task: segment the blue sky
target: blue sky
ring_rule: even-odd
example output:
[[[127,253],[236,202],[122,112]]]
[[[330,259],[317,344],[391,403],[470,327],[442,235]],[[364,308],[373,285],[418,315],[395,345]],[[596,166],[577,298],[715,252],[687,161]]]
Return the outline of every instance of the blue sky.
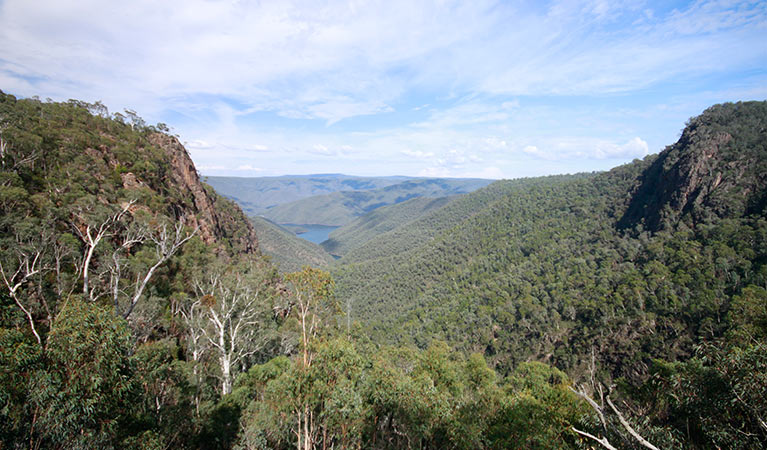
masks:
[[[0,90],[17,95],[104,102],[112,111],[135,110],[150,123],[166,122],[186,145],[201,173],[208,175],[261,176],[316,173],[507,178],[607,169],[661,150],[676,140],[686,120],[716,102],[767,99],[767,1],[737,1],[655,2],[635,0],[495,1],[210,1],[206,0],[120,1],[1,0],[0,13]]]

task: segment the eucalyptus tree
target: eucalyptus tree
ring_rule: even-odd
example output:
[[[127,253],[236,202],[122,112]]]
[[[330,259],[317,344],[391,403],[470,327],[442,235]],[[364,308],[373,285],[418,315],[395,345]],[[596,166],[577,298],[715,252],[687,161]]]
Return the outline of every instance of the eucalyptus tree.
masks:
[[[263,261],[253,258],[236,265],[219,264],[196,276],[194,282],[195,298],[182,313],[188,329],[188,338],[194,359],[201,361],[204,352],[211,352],[219,363],[221,387],[220,392],[222,397],[231,392],[235,372],[244,367],[248,359],[264,349],[274,336],[275,327],[272,313],[275,296],[274,269],[266,265]]]

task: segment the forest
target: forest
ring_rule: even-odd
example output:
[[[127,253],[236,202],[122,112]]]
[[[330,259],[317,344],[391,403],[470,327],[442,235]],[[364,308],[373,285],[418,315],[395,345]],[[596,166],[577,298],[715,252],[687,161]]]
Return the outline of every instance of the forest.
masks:
[[[71,449],[271,449],[738,448],[767,448],[767,101],[715,105],[687,122],[679,140],[660,153],[606,172],[502,181],[450,200],[423,205],[361,242],[346,246],[341,258],[324,269],[309,266],[283,274],[261,250],[256,230],[238,205],[202,182],[187,152],[165,124],[148,125],[135,112],[111,113],[101,104],[22,99],[0,93],[0,448]]]

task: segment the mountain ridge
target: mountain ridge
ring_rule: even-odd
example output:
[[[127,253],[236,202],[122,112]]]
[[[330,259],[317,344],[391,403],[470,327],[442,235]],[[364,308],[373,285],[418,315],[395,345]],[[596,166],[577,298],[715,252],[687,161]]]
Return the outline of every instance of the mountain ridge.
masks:
[[[369,190],[341,191],[311,197],[270,208],[261,215],[277,223],[288,223],[295,224],[308,223],[332,226],[342,226],[367,213],[380,207],[403,202],[416,197],[436,198],[466,193],[490,184],[492,180],[472,179],[414,179],[379,188]]]
[[[555,178],[496,182],[430,214],[438,214],[463,203],[480,205],[473,213],[444,222],[440,232],[415,233],[395,229],[346,254],[333,269],[341,300],[353,300],[356,317],[368,324],[371,334],[386,342],[426,345],[430,339],[441,338],[467,351],[481,351],[493,360],[501,372],[523,360],[539,360],[566,369],[576,377],[588,370],[591,348],[600,350],[602,363],[620,377],[642,381],[651,358],[675,359],[689,357],[704,338],[721,335],[729,299],[750,283],[764,285],[767,258],[762,247],[765,210],[756,208],[765,193],[763,161],[767,161],[767,102],[714,106],[692,121],[678,142],[665,151],[603,173],[573,179]],[[669,163],[675,154],[696,155],[699,149],[686,145],[694,127],[701,136],[715,136],[721,127],[729,129],[731,142],[745,142],[749,149],[731,148],[730,154],[738,157],[710,167],[723,168],[720,182],[716,170],[702,178],[680,177],[702,181],[691,192],[703,195],[693,209],[685,209],[684,203],[655,202],[641,208],[640,221],[630,227],[621,227],[623,218],[631,216],[657,178],[673,180],[672,171],[698,166]],[[661,217],[673,226],[657,229],[635,227],[649,217]],[[494,189],[499,192],[489,203],[476,200]],[[667,170],[656,177],[658,166]],[[706,191],[699,186],[715,186]]]
[[[767,205],[767,193],[758,190],[767,180],[764,152],[765,106],[764,102],[739,102],[734,104],[715,105],[689,121],[678,141],[665,149],[642,176],[626,212],[619,222],[619,227],[623,229],[643,224],[647,230],[656,231],[672,227],[680,216],[688,216],[691,225],[702,222],[711,214],[722,217],[755,213],[762,213]],[[738,130],[731,130],[726,126],[737,122]]]

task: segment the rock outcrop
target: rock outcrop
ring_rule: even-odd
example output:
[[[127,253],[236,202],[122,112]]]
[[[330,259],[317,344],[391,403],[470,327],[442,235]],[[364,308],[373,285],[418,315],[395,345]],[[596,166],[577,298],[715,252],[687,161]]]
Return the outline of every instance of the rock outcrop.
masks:
[[[164,151],[169,158],[170,168],[168,184],[189,200],[179,214],[191,227],[199,227],[199,233],[204,242],[212,244],[225,240],[229,240],[233,246],[249,253],[257,252],[258,247],[256,234],[250,222],[237,205],[221,197],[211,188],[202,183],[195,167],[187,151],[177,138],[161,133],[154,133],[148,138],[151,143]]]
[[[744,103],[716,105],[690,121],[677,142],[665,149],[642,175],[630,201],[628,208],[619,222],[619,228],[631,228],[641,224],[645,230],[656,231],[674,227],[681,219],[691,226],[716,217],[728,217],[760,212],[764,210],[767,197],[764,166],[767,161],[767,102],[748,102]]]

